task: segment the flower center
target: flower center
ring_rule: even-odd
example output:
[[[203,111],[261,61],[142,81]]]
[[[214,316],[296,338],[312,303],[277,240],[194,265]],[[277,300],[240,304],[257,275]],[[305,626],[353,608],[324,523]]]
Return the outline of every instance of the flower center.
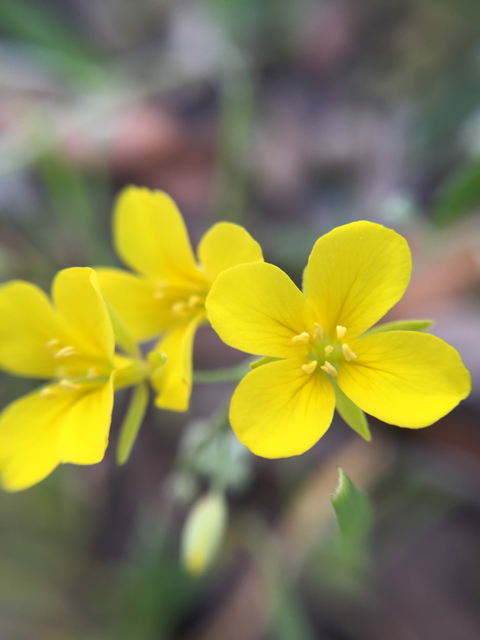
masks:
[[[206,297],[208,292],[203,291],[192,285],[191,289],[171,286],[167,281],[162,281],[157,283],[153,294],[155,299],[163,301],[170,310],[173,317],[179,319],[184,319],[204,310]]]
[[[344,340],[347,333],[347,329],[340,325],[336,327],[336,335],[334,340],[330,340],[326,337],[320,324],[314,322],[314,329],[312,333],[304,332],[291,338],[292,344],[305,343],[308,351],[306,355],[308,362],[301,366],[302,370],[307,374],[312,374],[318,367],[328,375],[334,377],[338,376],[339,367],[343,362],[355,359],[356,355]]]
[[[48,353],[52,358],[56,364],[55,373],[56,383],[43,387],[40,393],[44,396],[57,396],[62,390],[69,392],[85,388],[91,387],[92,383],[103,383],[107,381],[113,368],[112,364],[102,360],[98,360],[90,356],[80,354],[75,346],[63,344],[58,338],[53,338],[48,340],[45,346]]]

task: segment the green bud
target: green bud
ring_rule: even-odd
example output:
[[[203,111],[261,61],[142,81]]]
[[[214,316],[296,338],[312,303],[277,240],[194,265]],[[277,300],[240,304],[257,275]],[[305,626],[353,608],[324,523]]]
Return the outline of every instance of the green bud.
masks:
[[[216,493],[211,493],[199,499],[193,506],[188,516],[182,533],[181,548],[182,563],[190,575],[199,576],[209,569],[219,550],[223,539],[227,521],[227,506],[223,495]]]

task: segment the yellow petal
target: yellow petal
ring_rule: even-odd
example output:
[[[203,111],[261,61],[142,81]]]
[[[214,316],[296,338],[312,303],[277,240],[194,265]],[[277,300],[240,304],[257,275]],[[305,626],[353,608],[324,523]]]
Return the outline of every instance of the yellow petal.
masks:
[[[335,396],[332,386],[321,373],[306,374],[301,368],[304,358],[294,358],[266,364],[248,373],[238,386],[233,396],[230,408],[230,418],[231,424],[239,440],[257,455],[269,458],[287,457],[300,454],[311,448],[327,430],[332,420],[335,404]]]
[[[113,357],[115,342],[111,320],[100,290],[95,272],[90,268],[69,268],[59,272],[55,278],[52,287],[52,297],[59,313],[69,326],[78,336],[76,342],[80,344],[81,354],[109,360]]]
[[[273,265],[265,263],[252,263],[234,267],[220,274],[215,282],[207,299],[206,306],[210,322],[223,341],[230,346],[252,354],[279,357],[286,357],[298,355],[306,351],[306,342],[300,340],[292,345],[292,338],[305,332],[313,335],[315,329],[313,312],[306,298],[285,273]]]
[[[172,329],[157,345],[155,351],[166,353],[167,360],[159,374],[152,378],[152,385],[158,393],[155,403],[156,407],[177,411],[184,411],[188,409],[192,383],[192,359],[193,343],[195,332],[203,317],[199,315],[189,322]]]
[[[37,378],[52,378],[59,363],[52,357],[52,350],[48,348],[49,341],[57,339],[64,345],[71,344],[72,339],[58,315],[53,308],[46,294],[33,284],[18,281],[14,281],[3,285],[0,289],[0,366],[14,374]]]
[[[338,378],[338,383],[343,392],[361,409],[385,422],[404,427],[417,428],[428,426],[449,412],[464,398],[469,394],[471,386],[470,376],[456,350],[435,336],[416,332],[392,331],[372,335],[355,341],[353,348],[357,355],[356,359],[343,365]]]
[[[240,264],[263,261],[263,254],[260,246],[243,227],[232,223],[223,222],[215,225],[204,235],[199,244],[198,251],[199,260],[207,277],[212,283],[220,273],[226,269]]]
[[[102,268],[96,270],[97,275],[101,290],[123,320],[136,340],[141,341],[157,336],[172,325],[171,302],[160,298],[154,280],[140,277],[123,270]]]
[[[100,462],[103,458],[108,442],[108,437],[111,421],[114,394],[113,387],[113,375],[108,383],[100,385],[92,391],[75,393],[76,399],[64,416],[59,433],[58,448],[58,454],[61,462],[66,462],[78,464],[92,464]]]
[[[406,240],[395,232],[380,225],[365,221],[361,221],[339,227],[317,240],[310,256],[304,278],[305,284],[304,291],[317,312],[320,323],[330,339],[334,338],[336,326],[346,327],[347,331],[345,339],[349,341],[358,336],[380,319],[402,296],[409,282],[411,270],[411,256]]]
[[[102,459],[107,445],[113,401],[113,385],[111,381],[91,391],[65,391],[58,385],[51,385],[49,394],[45,394],[38,390],[8,405],[0,415],[0,476],[3,487],[10,491],[16,491],[30,487],[45,478],[60,462],[73,462],[79,464],[94,464]]]
[[[58,439],[63,422],[75,399],[74,394],[57,390],[57,395],[45,396],[36,391],[8,405],[0,415],[0,473],[2,486],[9,491],[17,491],[33,485],[45,478],[59,464]]]
[[[115,246],[120,256],[127,265],[140,273],[155,279],[164,279],[176,285],[181,285],[192,280],[197,281],[200,277],[183,219],[174,202],[165,192],[129,186],[120,195],[115,206],[113,231]]]

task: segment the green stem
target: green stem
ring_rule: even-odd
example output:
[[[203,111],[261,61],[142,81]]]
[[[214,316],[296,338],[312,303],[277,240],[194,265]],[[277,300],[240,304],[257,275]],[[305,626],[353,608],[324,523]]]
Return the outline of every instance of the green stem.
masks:
[[[219,369],[195,371],[193,373],[193,383],[198,384],[209,384],[225,382],[239,382],[250,370],[250,358],[246,363],[244,362],[239,365],[232,367]]]

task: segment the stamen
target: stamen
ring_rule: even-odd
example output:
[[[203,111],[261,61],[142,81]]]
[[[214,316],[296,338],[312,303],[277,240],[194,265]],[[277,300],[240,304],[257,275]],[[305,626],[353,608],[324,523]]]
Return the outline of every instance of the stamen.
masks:
[[[53,338],[49,340],[48,340],[46,344],[47,349],[51,352],[52,355],[54,355],[60,342],[57,338]]]
[[[59,384],[62,389],[69,392],[77,390],[81,388],[80,384],[73,383],[73,382],[66,378],[61,380],[60,380]]]
[[[187,306],[185,302],[180,300],[174,303],[171,308],[174,315],[180,316],[185,315],[186,311],[186,306]]]
[[[312,336],[316,339],[323,340],[324,336],[323,330],[320,324],[316,323],[314,323],[315,329],[314,336]]]
[[[330,345],[327,345],[324,350],[325,354],[327,357],[334,351],[334,347]]]
[[[93,379],[99,376],[99,374],[98,370],[93,367],[89,368],[86,374],[86,378],[91,379]]]
[[[58,387],[52,386],[45,386],[47,387],[43,387],[40,391],[40,395],[43,397],[55,397],[57,396],[59,391]]]
[[[75,355],[77,354],[77,349],[73,346],[66,346],[59,350],[54,354],[54,357],[59,359]]]
[[[327,361],[326,360],[324,365],[320,367],[323,371],[327,373],[333,377],[337,377],[338,375],[338,371]]]
[[[188,306],[190,309],[194,309],[201,300],[200,296],[196,295],[193,295],[189,297],[188,302]]]
[[[347,330],[345,327],[341,326],[336,326],[336,333],[338,340],[341,340],[345,335]]]
[[[291,340],[292,344],[294,344],[298,342],[301,342],[308,343],[310,339],[310,335],[306,332],[302,332],[301,334],[294,336]]]
[[[161,299],[165,297],[165,292],[164,290],[168,287],[169,283],[166,281],[159,281],[161,282],[157,282],[154,289],[153,296],[156,299]]]
[[[342,350],[345,357],[347,361],[357,358],[357,355],[352,351],[348,345],[349,344],[344,343],[342,346]]]
[[[309,363],[301,366],[301,369],[308,374],[310,374],[314,372],[318,364],[316,360],[314,360]]]

